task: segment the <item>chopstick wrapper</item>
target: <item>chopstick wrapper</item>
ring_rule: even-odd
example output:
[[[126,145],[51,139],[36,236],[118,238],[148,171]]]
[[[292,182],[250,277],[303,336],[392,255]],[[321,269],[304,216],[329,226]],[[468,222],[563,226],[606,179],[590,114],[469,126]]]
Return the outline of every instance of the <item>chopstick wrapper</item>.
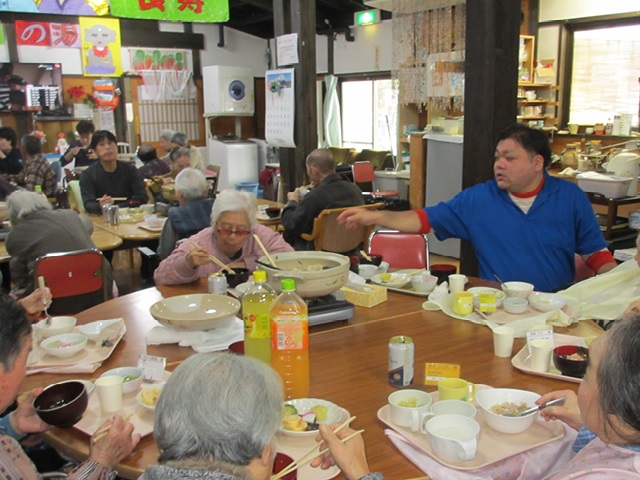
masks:
[[[431,478],[454,480],[490,480],[498,478],[507,478],[521,480],[538,480],[557,470],[562,467],[572,458],[573,454],[571,447],[575,439],[577,432],[564,425],[565,435],[561,438],[481,468],[463,471],[447,467],[438,462],[410,440],[391,429],[385,429],[385,433],[398,450],[417,467]]]
[[[48,373],[60,373],[64,374],[75,373],[92,373],[100,367],[103,363],[82,363],[78,364],[65,366],[53,367],[45,367],[32,369],[28,369],[26,373],[28,375],[45,372]]]
[[[182,347],[190,347],[195,351],[199,353],[219,351],[227,349],[230,344],[244,339],[244,328],[243,321],[237,317],[227,324],[208,331],[183,331],[175,330],[162,326],[153,327],[146,335],[146,344],[151,345],[177,343]]]

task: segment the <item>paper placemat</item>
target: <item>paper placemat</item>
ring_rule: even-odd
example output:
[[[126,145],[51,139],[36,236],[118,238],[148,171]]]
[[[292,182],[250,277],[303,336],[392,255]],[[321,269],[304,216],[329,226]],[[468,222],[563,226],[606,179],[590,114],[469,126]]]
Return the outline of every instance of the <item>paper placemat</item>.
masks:
[[[476,420],[480,425],[481,429],[475,458],[457,465],[452,465],[443,461],[434,454],[426,435],[420,432],[413,432],[408,428],[397,426],[391,421],[389,405],[385,405],[378,410],[377,417],[385,424],[413,443],[423,451],[443,465],[456,470],[468,470],[477,469],[500,461],[512,456],[563,437],[565,433],[561,422],[544,422],[536,420],[531,427],[524,432],[517,434],[504,434],[489,427],[479,406]],[[440,397],[437,391],[430,393],[435,403]],[[477,384],[475,389],[480,390],[493,387]]]

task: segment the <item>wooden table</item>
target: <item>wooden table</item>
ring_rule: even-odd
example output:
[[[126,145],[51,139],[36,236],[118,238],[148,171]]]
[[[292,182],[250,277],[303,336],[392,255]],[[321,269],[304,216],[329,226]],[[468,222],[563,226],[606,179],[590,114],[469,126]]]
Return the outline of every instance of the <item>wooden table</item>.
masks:
[[[521,388],[541,393],[560,388],[577,389],[577,384],[523,373],[513,368],[508,358],[500,358],[493,355],[492,334],[487,327],[451,318],[440,312],[425,311],[421,307],[424,298],[389,292],[388,301],[372,309],[356,307],[356,317],[349,322],[312,327],[310,336],[311,396],[331,400],[358,417],[353,426],[366,429],[364,434],[370,467],[395,479],[419,477],[424,475],[398,452],[384,434],[384,425],[376,418],[377,410],[387,403],[387,395],[396,390],[387,383],[387,343],[392,336],[405,335],[412,337],[415,343],[416,387],[430,391],[436,388],[420,385],[425,362],[461,363],[461,376],[467,380],[499,387]],[[179,362],[193,354],[193,350],[175,345],[145,346],[146,331],[157,324],[149,315],[149,307],[163,297],[205,291],[205,282],[201,280],[193,284],[174,287],[151,288],[115,299],[77,315],[79,324],[101,319],[123,316],[127,324],[127,333],[110,358],[92,376],[39,374],[26,377],[22,391],[70,378],[97,378],[103,371],[118,366],[135,365],[139,353],[165,356],[171,370]],[[75,459],[85,458],[88,454],[88,436],[72,428],[67,430],[53,429],[44,435],[51,445]],[[136,451],[118,467],[119,475],[125,478],[137,478],[147,465],[156,463],[158,454],[153,435],[144,437]],[[590,335],[593,331],[583,322],[579,325],[559,330],[564,333]],[[524,346],[524,341],[517,338],[514,353]]]
[[[91,236],[92,239],[97,248],[102,251],[106,251],[115,249],[122,245],[123,241],[120,237],[101,229],[96,228]],[[11,257],[7,252],[5,242],[1,240],[0,245],[0,263],[5,263],[10,261]]]
[[[150,231],[139,227],[143,222],[135,223],[121,223],[117,225],[112,225],[105,221],[101,215],[92,214],[88,216],[92,221],[96,230],[103,230],[119,237],[124,241],[135,242],[142,242],[156,240],[160,239],[160,231]]]

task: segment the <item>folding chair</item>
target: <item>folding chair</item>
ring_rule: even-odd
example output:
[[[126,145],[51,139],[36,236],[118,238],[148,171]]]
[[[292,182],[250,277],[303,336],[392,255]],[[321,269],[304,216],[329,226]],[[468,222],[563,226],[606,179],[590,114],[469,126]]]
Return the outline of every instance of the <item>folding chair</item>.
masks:
[[[346,210],[352,208],[377,209],[383,207],[382,203],[368,205],[328,209],[323,210],[314,220],[313,230],[311,234],[301,234],[302,238],[309,241],[314,241],[315,246],[315,250],[319,250],[344,254],[352,252],[362,244],[365,249],[368,238],[373,226],[361,226],[355,229],[347,229],[345,225],[338,224],[337,219],[340,214]]]
[[[370,196],[384,198],[398,197],[399,192],[395,190],[390,190],[382,191],[374,190],[375,175],[375,171],[372,163],[368,161],[364,161],[360,162],[356,162],[352,164],[353,181],[362,191],[364,196]]]
[[[404,233],[394,230],[381,229],[372,232],[369,237],[368,244],[368,253],[371,254],[381,255],[384,261],[388,263],[391,268],[403,269],[430,268],[428,239],[426,235],[415,233]]]
[[[101,303],[110,298],[109,291],[111,287],[107,282],[104,257],[98,249],[88,249],[68,252],[47,254],[38,258],[35,263],[34,272],[34,281],[37,289],[39,275],[45,278],[46,286],[51,290],[53,303],[49,309],[50,315],[63,313],[74,314]]]

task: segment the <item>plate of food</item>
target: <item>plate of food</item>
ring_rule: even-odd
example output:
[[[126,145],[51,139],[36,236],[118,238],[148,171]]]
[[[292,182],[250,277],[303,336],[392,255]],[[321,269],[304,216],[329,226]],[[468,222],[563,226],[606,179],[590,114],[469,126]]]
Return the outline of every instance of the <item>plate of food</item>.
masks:
[[[163,387],[165,383],[161,382],[162,383],[153,384],[143,387],[138,393],[136,397],[136,402],[145,409],[155,411],[155,408],[160,396]]]
[[[397,272],[391,273],[387,273],[377,274],[372,276],[370,280],[374,284],[390,288],[395,288],[397,289],[405,287],[410,281],[410,277],[405,273]]]
[[[343,410],[335,404],[329,401],[314,398],[290,399],[283,404],[283,418],[279,432],[287,436],[300,437],[314,437],[317,433],[320,424],[326,424],[330,425],[339,422],[343,414]]]

